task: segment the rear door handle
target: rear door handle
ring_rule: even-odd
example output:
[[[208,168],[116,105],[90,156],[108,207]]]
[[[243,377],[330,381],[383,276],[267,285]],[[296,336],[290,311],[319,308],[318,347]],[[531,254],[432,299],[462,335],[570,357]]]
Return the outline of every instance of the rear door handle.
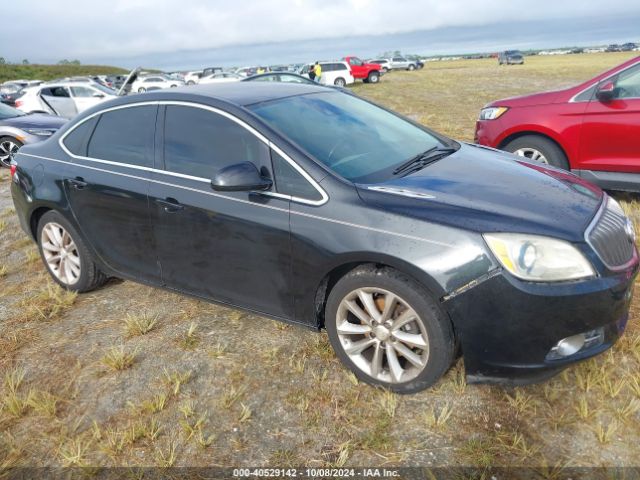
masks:
[[[77,177],[73,179],[67,179],[68,184],[77,190],[81,190],[88,186],[88,184],[85,180],[80,177]]]
[[[158,205],[162,206],[165,212],[170,213],[174,213],[183,210],[184,206],[182,205],[176,200],[172,198],[167,198],[166,200],[156,199],[155,201]]]

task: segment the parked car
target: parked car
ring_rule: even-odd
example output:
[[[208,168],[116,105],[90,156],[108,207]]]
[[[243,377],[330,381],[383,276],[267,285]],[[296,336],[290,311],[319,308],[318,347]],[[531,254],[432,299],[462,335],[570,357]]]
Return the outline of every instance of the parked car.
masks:
[[[629,42],[622,45],[621,44],[620,51],[624,52],[633,51],[637,48],[638,45],[637,44],[632,42]]]
[[[638,267],[633,228],[618,204],[595,186],[571,174],[501,152],[454,141],[343,90],[307,85],[240,82],[120,98],[80,115],[45,142],[23,147],[13,159],[11,192],[21,227],[36,241],[44,264],[56,283],[71,291],[88,292],[114,276],[184,293],[315,329],[326,328],[338,356],[361,380],[405,393],[421,390],[439,380],[461,350],[469,382],[523,382],[545,379],[571,364],[601,353],[613,345],[624,331]]]
[[[240,81],[243,77],[237,74],[228,72],[222,73],[216,73],[208,76],[204,76],[200,79],[199,84],[223,83],[234,82]]]
[[[348,63],[344,61],[330,61],[326,62],[319,62],[321,69],[321,78],[319,83],[323,85],[332,85],[340,87],[344,87],[347,85],[353,84],[355,80]],[[314,64],[309,64],[304,66],[299,75],[309,79],[309,72],[314,66]]]
[[[407,70],[412,71],[416,69],[416,65],[415,61],[407,59],[407,58],[399,56],[395,56],[390,59],[391,67],[392,69],[401,70]]]
[[[224,71],[222,67],[208,67],[204,69],[203,69],[201,78],[207,76],[209,76],[216,73],[221,73]]]
[[[382,73],[386,73],[390,71],[392,68],[391,63],[389,59],[371,59],[373,60],[368,60],[367,63],[371,64],[375,64],[379,65]]]
[[[196,71],[191,71],[186,73],[184,77],[185,84],[189,85],[193,85],[199,83],[200,79],[201,78],[203,74],[203,70],[200,70]]]
[[[516,50],[507,50],[499,53],[498,57],[498,61],[499,65],[520,65],[524,64],[524,57],[520,51]]]
[[[37,86],[43,83],[42,81],[38,80],[25,80],[19,79],[21,80],[15,80],[4,82],[3,85],[12,84],[14,85],[18,85],[22,88]]]
[[[10,107],[6,105],[0,104],[0,166],[8,168],[13,157],[24,144],[30,144],[38,142],[48,138],[63,125],[66,123],[66,120],[56,116],[41,114],[34,114],[28,115],[16,109]]]
[[[354,79],[361,79],[365,83],[377,83],[380,79],[382,72],[381,66],[377,64],[366,63],[357,57],[353,56],[348,56],[341,59],[348,64]]]
[[[495,101],[485,106],[476,125],[475,142],[484,145],[501,149],[572,172],[606,189],[640,191],[640,57],[636,57],[579,85],[567,89],[524,96]]]
[[[64,83],[48,83],[35,87],[31,87],[24,90],[24,94],[16,101],[16,108],[26,113],[49,113],[67,118],[71,118],[89,108],[110,99],[116,98],[117,94],[112,90],[95,83],[72,82]]]
[[[259,67],[242,67],[235,70],[234,73],[235,73],[241,76],[246,77],[250,76],[255,75]]]
[[[117,91],[121,88],[127,77],[128,76],[122,75],[110,75],[105,77],[105,81],[106,81],[109,87]]]
[[[0,102],[10,106],[14,106],[17,99],[23,95],[23,88],[17,84],[6,83],[1,85],[0,86]]]
[[[259,74],[244,78],[240,81],[247,82],[274,82],[293,83],[316,84],[315,82],[311,80],[307,77],[293,73],[285,72],[271,72],[269,73]]]
[[[174,88],[185,85],[183,81],[172,79],[163,75],[153,75],[149,76],[139,77],[132,83],[131,90],[133,92],[143,93],[149,90],[153,90],[169,88]]]
[[[621,46],[617,44],[610,44],[605,50],[605,52],[620,52],[621,50]]]

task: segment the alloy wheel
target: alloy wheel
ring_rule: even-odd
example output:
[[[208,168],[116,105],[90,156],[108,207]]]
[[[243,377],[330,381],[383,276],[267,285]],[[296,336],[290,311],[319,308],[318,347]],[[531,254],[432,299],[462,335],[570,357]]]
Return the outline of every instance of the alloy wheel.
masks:
[[[429,357],[429,342],[425,326],[416,312],[407,302],[392,292],[380,288],[368,287],[354,290],[343,299],[338,308],[336,319],[337,335],[343,350],[357,367],[372,378],[387,383],[404,383],[417,377],[426,367]]]
[[[545,164],[549,164],[549,162],[546,158],[543,153],[536,149],[528,147],[523,147],[525,148],[520,148],[514,151],[513,153],[519,156],[523,157],[540,162]]]
[[[60,225],[54,221],[46,224],[42,230],[41,237],[41,246],[44,259],[49,269],[58,280],[64,284],[70,286],[75,284],[79,279],[81,272],[81,263],[79,253],[76,245],[69,233]]]
[[[10,167],[10,165],[12,158],[17,152],[20,147],[15,141],[6,139],[0,143],[0,163],[6,167]]]

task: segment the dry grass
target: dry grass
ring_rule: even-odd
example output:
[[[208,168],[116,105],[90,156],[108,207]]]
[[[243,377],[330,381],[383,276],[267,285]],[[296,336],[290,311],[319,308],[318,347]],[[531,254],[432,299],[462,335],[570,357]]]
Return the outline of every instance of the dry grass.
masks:
[[[363,384],[338,362],[325,335],[276,323],[260,317],[127,282],[112,281],[102,289],[78,297],[53,285],[40,262],[33,260],[33,243],[23,235],[9,201],[7,171],[0,170],[0,282],[0,370],[4,379],[0,393],[0,468],[23,466],[148,466],[199,465],[330,466],[474,465],[478,467],[520,465],[536,466],[542,478],[561,478],[565,466],[631,466],[640,458],[640,303],[634,298],[626,334],[610,352],[571,368],[544,384],[512,389],[466,385],[463,364],[460,360],[432,390],[401,397]],[[580,81],[629,57],[621,54],[530,58],[524,67],[499,68],[493,60],[430,63],[421,72],[392,72],[378,85],[355,85],[354,90],[459,139],[471,140],[479,107],[493,99],[559,87]],[[623,207],[637,223],[640,219],[640,201],[633,195],[620,195]]]

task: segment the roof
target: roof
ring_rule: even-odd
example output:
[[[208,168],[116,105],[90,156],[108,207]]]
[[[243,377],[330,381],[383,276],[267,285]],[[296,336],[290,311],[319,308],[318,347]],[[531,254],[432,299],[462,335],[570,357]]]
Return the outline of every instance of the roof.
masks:
[[[220,100],[239,106],[244,106],[294,96],[328,91],[326,87],[304,84],[276,82],[231,82],[188,86],[154,91],[142,94],[144,99],[153,100],[175,100],[177,96],[184,95],[185,100],[195,97],[207,97]],[[131,95],[127,98],[142,99],[137,95]]]

